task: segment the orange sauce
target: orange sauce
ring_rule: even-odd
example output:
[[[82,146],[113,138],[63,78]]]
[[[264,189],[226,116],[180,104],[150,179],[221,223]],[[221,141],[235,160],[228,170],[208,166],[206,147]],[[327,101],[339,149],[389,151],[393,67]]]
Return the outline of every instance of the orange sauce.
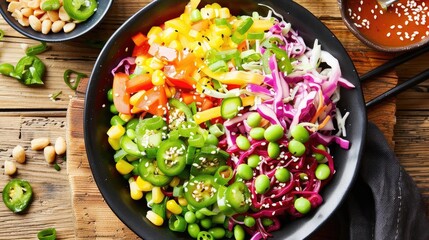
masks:
[[[348,0],[347,7],[348,14],[353,21],[358,30],[369,40],[379,45],[394,47],[407,46],[421,41],[429,37],[429,0],[400,0],[392,5],[386,10],[382,9],[375,0]]]

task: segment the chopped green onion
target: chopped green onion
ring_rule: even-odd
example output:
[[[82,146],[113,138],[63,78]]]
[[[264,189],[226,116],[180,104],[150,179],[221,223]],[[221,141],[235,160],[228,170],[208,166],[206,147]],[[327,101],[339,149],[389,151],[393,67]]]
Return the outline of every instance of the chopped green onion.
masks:
[[[53,166],[56,171],[60,171],[61,169],[61,168],[58,163],[55,163]]]
[[[78,72],[70,69],[69,69],[64,72],[64,80],[67,85],[70,89],[75,90],[76,90],[81,79],[87,77],[87,75],[83,73]],[[76,75],[76,79],[72,79],[72,75]]]
[[[218,60],[220,61],[217,61],[209,65],[210,70],[214,72],[221,71],[225,72],[229,70],[227,63],[223,60]]]
[[[250,40],[260,40],[264,38],[264,32],[261,32],[257,33],[248,33],[247,35],[247,39]]]
[[[54,228],[46,228],[48,229],[44,229],[38,232],[37,236],[39,240],[55,240],[56,238],[56,229]]]
[[[202,18],[202,17],[201,13],[199,9],[196,9],[192,10],[190,18],[191,21],[194,22],[200,21]]]
[[[243,35],[250,29],[254,22],[252,18],[249,17],[249,18],[244,19],[243,22],[241,22],[239,26],[238,26],[236,31],[242,35]]]
[[[245,35],[241,34],[237,31],[233,33],[231,37],[231,39],[234,43],[239,44],[245,40]]]
[[[58,91],[60,92],[53,93],[50,97],[50,99],[54,101],[58,99],[57,98],[62,94],[62,91]]]

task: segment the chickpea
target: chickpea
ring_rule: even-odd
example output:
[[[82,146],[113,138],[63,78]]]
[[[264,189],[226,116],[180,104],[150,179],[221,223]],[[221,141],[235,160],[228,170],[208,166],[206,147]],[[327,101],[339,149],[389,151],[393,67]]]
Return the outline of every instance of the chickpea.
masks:
[[[17,168],[15,162],[9,160],[5,160],[4,165],[4,172],[5,174],[10,176],[14,175],[17,171]]]
[[[26,159],[25,151],[23,147],[21,145],[17,145],[13,150],[12,152],[12,156],[15,161],[22,164],[23,163],[25,163]]]

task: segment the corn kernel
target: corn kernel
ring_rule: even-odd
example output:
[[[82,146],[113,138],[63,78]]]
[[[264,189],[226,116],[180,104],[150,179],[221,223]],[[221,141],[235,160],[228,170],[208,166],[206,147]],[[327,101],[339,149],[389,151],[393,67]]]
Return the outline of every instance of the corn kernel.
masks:
[[[224,7],[220,9],[219,10],[219,18],[230,18],[231,16],[229,9],[225,7]]]
[[[212,7],[210,8],[217,9],[221,9],[221,5],[217,3],[214,3],[210,5]]]
[[[189,32],[189,36],[193,38],[197,41],[198,41],[202,40],[202,36],[201,32],[197,31],[198,30],[191,29]]]
[[[158,226],[162,226],[164,222],[164,219],[160,216],[154,212],[150,210],[149,210],[146,215],[146,218],[155,225]]]
[[[229,37],[232,33],[231,29],[227,26],[223,25],[217,26],[219,25],[212,25],[211,28],[211,32],[217,36]]]
[[[113,148],[111,149],[118,150],[121,148],[120,143],[120,138],[114,138],[108,137],[108,141],[110,145]]]
[[[162,85],[165,84],[165,75],[163,71],[159,70],[155,70],[152,74],[152,84],[156,86]]]
[[[133,118],[133,115],[129,114],[119,113],[119,117],[124,121],[127,122]]]
[[[178,35],[178,33],[174,28],[168,27],[161,33],[161,38],[163,42],[167,45],[172,42],[172,41],[177,39]]]
[[[188,204],[187,200],[183,197],[178,197],[178,202],[180,206],[187,206]]]
[[[143,197],[143,193],[139,188],[137,185],[137,184],[133,177],[129,178],[130,191],[130,195],[133,200],[139,200]]]
[[[153,187],[152,190],[152,202],[155,203],[161,203],[163,200],[165,196],[160,187]]]
[[[146,56],[137,56],[135,60],[136,65],[141,66],[142,66],[147,58]]]
[[[183,209],[180,206],[174,199],[172,199],[167,201],[166,206],[167,210],[168,210],[174,214],[179,215],[177,214],[181,214]]]
[[[190,26],[185,23],[185,21],[184,21],[179,18],[174,18],[176,19],[172,19],[165,22],[165,28],[171,28],[178,31],[179,32],[183,34],[188,34],[189,30],[190,30]]]
[[[137,104],[137,103],[143,95],[146,92],[143,90],[141,90],[130,97],[130,104],[133,106]]]
[[[119,139],[121,137],[125,134],[125,128],[121,125],[113,125],[115,126],[111,126],[109,130],[107,131],[107,135],[111,138]]]
[[[203,19],[211,19],[216,17],[215,12],[213,8],[209,7],[205,7],[200,10],[201,12],[201,14]]]
[[[128,162],[122,159],[120,159],[115,165],[117,171],[123,175],[130,173],[134,168],[134,166]]]
[[[135,180],[137,185],[141,191],[146,192],[151,191],[153,187],[153,185],[149,182],[143,179],[139,176],[138,176],[136,180]]]
[[[164,67],[164,63],[159,58],[155,57],[151,58],[149,58],[148,65],[148,66],[154,70],[159,70],[163,68]]]
[[[206,53],[206,52],[203,47],[198,45],[197,47],[196,45],[194,49],[193,47],[193,52],[197,58],[201,58],[205,57]]]
[[[183,50],[183,46],[180,41],[176,39],[177,40],[174,40],[171,42],[170,43],[168,46],[169,48],[173,48],[179,51]]]
[[[218,49],[219,48],[223,45],[224,41],[222,37],[218,35],[215,35],[211,37],[209,43],[210,47]]]
[[[153,26],[149,31],[147,35],[148,38],[153,38],[151,37],[157,36],[163,31],[161,27],[157,26]]]
[[[169,184],[170,187],[174,187],[178,186],[180,182],[180,178],[176,177],[174,177]]]
[[[180,15],[180,19],[185,22],[185,23],[189,25],[191,24],[191,19],[190,21],[191,17],[190,19],[190,14],[186,13],[184,13]]]

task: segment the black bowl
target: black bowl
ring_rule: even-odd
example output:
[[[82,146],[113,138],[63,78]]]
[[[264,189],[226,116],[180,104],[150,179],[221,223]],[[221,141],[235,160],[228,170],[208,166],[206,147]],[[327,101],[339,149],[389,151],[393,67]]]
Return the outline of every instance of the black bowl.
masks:
[[[76,24],[76,28],[72,31],[68,33],[61,32],[44,34],[40,32],[33,30],[30,26],[26,27],[22,26],[7,10],[9,2],[5,1],[0,1],[0,12],[2,16],[9,25],[24,36],[31,38],[35,40],[46,42],[62,42],[74,39],[81,36],[90,31],[99,24],[107,13],[111,6],[114,0],[99,0],[98,3],[97,11],[87,20],[78,24]]]
[[[111,71],[123,57],[130,55],[131,37],[138,32],[147,32],[152,25],[158,25],[166,20],[179,15],[183,10],[188,0],[153,1],[133,16],[118,29],[107,43],[98,58],[92,72],[86,96],[84,114],[84,137],[89,163],[96,182],[107,203],[115,213],[131,230],[144,239],[186,239],[185,235],[175,234],[167,229],[154,226],[144,217],[148,210],[142,202],[133,201],[129,195],[127,182],[115,169],[113,158],[113,153],[107,141],[106,132],[110,126],[110,115],[106,95],[112,84],[112,78]],[[221,0],[203,0],[200,6],[210,3],[217,2],[224,6],[229,7],[232,14],[251,14],[254,10],[264,14],[268,12],[267,8],[257,4],[259,3],[271,6],[275,11],[283,16],[303,37],[309,46],[313,46],[314,38],[318,39],[323,49],[328,51],[339,60],[344,77],[352,82],[357,87],[352,90],[342,90],[342,98],[338,106],[341,111],[349,111],[351,115],[347,121],[347,139],[351,141],[351,148],[345,151],[336,146],[332,150],[336,163],[336,175],[322,193],[325,202],[310,215],[294,221],[285,223],[279,231],[274,232],[274,239],[303,239],[312,233],[337,209],[349,190],[357,172],[362,152],[366,126],[366,113],[358,76],[354,66],[346,51],[336,37],[311,13],[293,1],[285,0],[242,0],[239,5],[235,1]]]

